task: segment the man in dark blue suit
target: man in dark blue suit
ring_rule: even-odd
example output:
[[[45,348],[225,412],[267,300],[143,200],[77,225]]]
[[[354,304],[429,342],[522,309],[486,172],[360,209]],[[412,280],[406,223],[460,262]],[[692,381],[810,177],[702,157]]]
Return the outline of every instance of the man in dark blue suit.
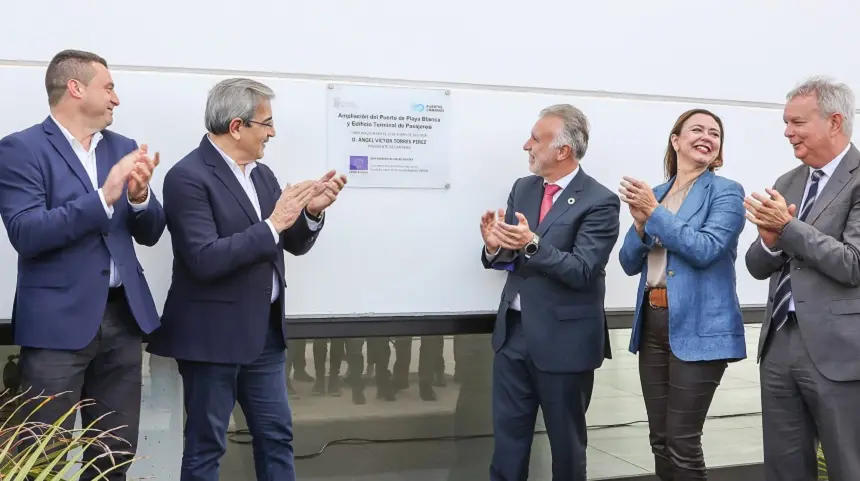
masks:
[[[335,201],[347,178],[331,171],[320,180],[300,183],[283,189],[269,167],[256,161],[262,158],[266,142],[275,135],[271,103],[274,93],[266,86],[253,80],[237,78],[219,82],[209,93],[204,117],[208,132],[196,148],[167,172],[164,187],[165,207],[173,245],[173,278],[162,316],[163,327],[153,334],[148,350],[155,355],[176,358],[183,381],[186,419],[181,481],[218,481],[220,457],[226,452],[226,430],[237,399],[246,417],[253,442],[256,476],[259,481],[291,481],[295,479],[292,445],[292,419],[287,397],[285,364],[286,359],[284,250],[299,256],[311,250],[324,223],[324,210]]]
[[[509,196],[506,212],[487,211],[480,221],[483,239],[482,262],[486,268],[509,270],[491,342],[495,351],[493,374],[493,410],[495,447],[490,469],[490,481],[524,481],[528,477],[529,460],[537,412],[541,406],[551,448],[553,481],[586,481],[586,412],[593,392],[594,372],[611,353],[604,309],[605,267],[619,235],[620,200],[617,195],[586,174],[579,165],[587,150],[589,133],[588,120],[580,110],[570,105],[556,105],[543,110],[523,148],[529,153],[530,176],[516,180]]]
[[[113,121],[113,110],[120,104],[105,60],[92,53],[68,50],[55,55],[45,75],[51,115],[40,124],[0,139],[0,211],[10,242],[19,255],[17,285],[12,316],[15,343],[21,346],[20,363],[24,386],[34,395],[66,393],[37,411],[35,420],[53,424],[82,397],[96,402],[81,412],[84,427],[104,414],[111,413],[95,427],[103,429],[126,426],[113,433],[132,445],[108,440],[108,447],[134,453],[137,446],[141,390],[142,338],[160,325],[155,305],[132,242],[153,247],[165,229],[165,212],[147,185],[159,157],[149,158],[143,145],[106,129]],[[108,479],[125,479],[126,465],[113,471]],[[113,465],[106,456],[96,464],[103,469]],[[84,455],[87,460],[99,451],[91,449]],[[96,473],[93,469],[83,477],[88,480]],[[74,417],[66,425],[71,429]]]

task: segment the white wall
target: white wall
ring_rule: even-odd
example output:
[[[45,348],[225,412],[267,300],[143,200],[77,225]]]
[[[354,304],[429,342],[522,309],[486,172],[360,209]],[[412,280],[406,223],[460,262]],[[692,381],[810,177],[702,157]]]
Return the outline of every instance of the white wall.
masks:
[[[208,88],[226,75],[250,75],[273,86],[278,96],[274,106],[278,136],[268,145],[266,159],[283,183],[319,176],[325,169],[325,94],[327,80],[448,87],[452,102],[451,189],[443,191],[347,189],[328,215],[327,227],[311,255],[288,261],[288,311],[296,315],[418,313],[495,310],[503,278],[500,273],[483,271],[480,265],[478,219],[482,210],[503,206],[514,178],[528,173],[522,146],[541,107],[565,101],[581,107],[593,123],[592,140],[582,168],[614,191],[622,175],[640,176],[653,185],[662,181],[661,161],[669,128],[683,110],[700,105],[713,110],[724,119],[726,166],[720,174],[742,181],[748,192],[769,186],[778,175],[798,164],[782,135],[781,104],[784,93],[807,74],[832,74],[860,89],[860,68],[837,49],[840,32],[852,32],[860,4],[843,0],[816,9],[799,0],[775,2],[586,2],[537,1],[512,7],[498,2],[442,0],[426,3],[379,0],[260,1],[247,8],[221,0],[205,2],[150,1],[143,8],[99,0],[89,0],[80,5],[48,8],[41,2],[11,2],[3,7],[4,26],[0,33],[0,136],[41,121],[48,113],[42,77],[48,60],[62,48],[79,48],[98,52],[111,63],[121,102],[112,128],[161,151],[163,164],[152,182],[158,195],[166,169],[198,144],[203,132],[203,107]],[[156,247],[138,249],[160,308],[171,276],[169,235]],[[632,307],[637,279],[626,277],[617,264],[617,250],[608,267],[608,308]],[[743,251],[755,235],[749,224],[740,240],[739,293],[743,304],[763,304],[767,286],[748,277],[742,263]],[[0,236],[0,260],[9,267],[0,276],[0,316],[10,316],[15,276],[15,255],[4,236]],[[622,236],[632,219],[622,212]]]

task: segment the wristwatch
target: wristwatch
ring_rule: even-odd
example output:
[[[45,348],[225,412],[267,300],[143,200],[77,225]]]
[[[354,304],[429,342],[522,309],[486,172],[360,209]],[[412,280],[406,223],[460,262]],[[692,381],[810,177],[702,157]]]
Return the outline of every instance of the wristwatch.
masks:
[[[540,241],[540,237],[535,233],[533,239],[529,243],[524,246],[523,251],[527,256],[531,256],[537,253]]]

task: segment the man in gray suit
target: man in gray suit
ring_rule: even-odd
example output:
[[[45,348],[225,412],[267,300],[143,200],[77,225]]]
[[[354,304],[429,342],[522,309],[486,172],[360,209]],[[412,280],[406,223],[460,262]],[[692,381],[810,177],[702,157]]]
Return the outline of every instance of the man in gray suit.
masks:
[[[781,176],[766,195],[756,194],[746,200],[749,220],[758,226],[759,236],[746,252],[746,266],[755,279],[770,279],[768,306],[761,332],[758,354],[762,394],[764,461],[767,481],[812,481],[817,479],[816,440],[821,440],[831,481],[860,480],[860,418],[856,409],[860,401],[860,168],[860,151],[850,143],[855,109],[854,95],[847,85],[813,77],[790,92],[784,111],[785,133],[802,165]]]

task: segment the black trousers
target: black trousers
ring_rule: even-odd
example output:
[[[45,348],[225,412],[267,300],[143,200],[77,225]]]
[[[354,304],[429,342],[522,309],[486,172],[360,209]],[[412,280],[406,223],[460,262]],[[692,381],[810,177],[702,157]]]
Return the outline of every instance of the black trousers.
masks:
[[[707,480],[707,473],[701,443],[702,429],[713,397],[727,366],[727,361],[686,362],[679,359],[672,353],[669,342],[668,309],[643,306],[644,323],[639,356],[640,379],[648,418],[650,443],[655,459],[655,472],[662,481]]]
[[[125,299],[123,288],[112,289],[98,333],[91,343],[81,350],[69,351],[22,347],[19,355],[23,389],[29,389],[25,397],[62,394],[47,403],[34,414],[30,421],[52,424],[57,421],[80,400],[93,401],[92,405],[83,408],[80,413],[84,429],[101,416],[105,416],[93,426],[99,431],[117,429],[110,434],[120,439],[106,438],[101,439],[111,451],[121,451],[129,454],[114,456],[116,464],[129,461],[137,451],[141,402],[142,364],[142,334],[135,322]],[[129,463],[112,470],[104,479],[112,481],[125,480]],[[99,470],[113,469],[114,463],[107,455],[94,462]],[[84,453],[83,466],[102,451],[94,444]],[[70,415],[62,427],[70,430],[74,428],[75,415]],[[98,475],[98,471],[92,468],[79,479],[89,480]],[[25,408],[23,415],[28,415],[32,408]],[[98,433],[87,433],[88,438]]]

